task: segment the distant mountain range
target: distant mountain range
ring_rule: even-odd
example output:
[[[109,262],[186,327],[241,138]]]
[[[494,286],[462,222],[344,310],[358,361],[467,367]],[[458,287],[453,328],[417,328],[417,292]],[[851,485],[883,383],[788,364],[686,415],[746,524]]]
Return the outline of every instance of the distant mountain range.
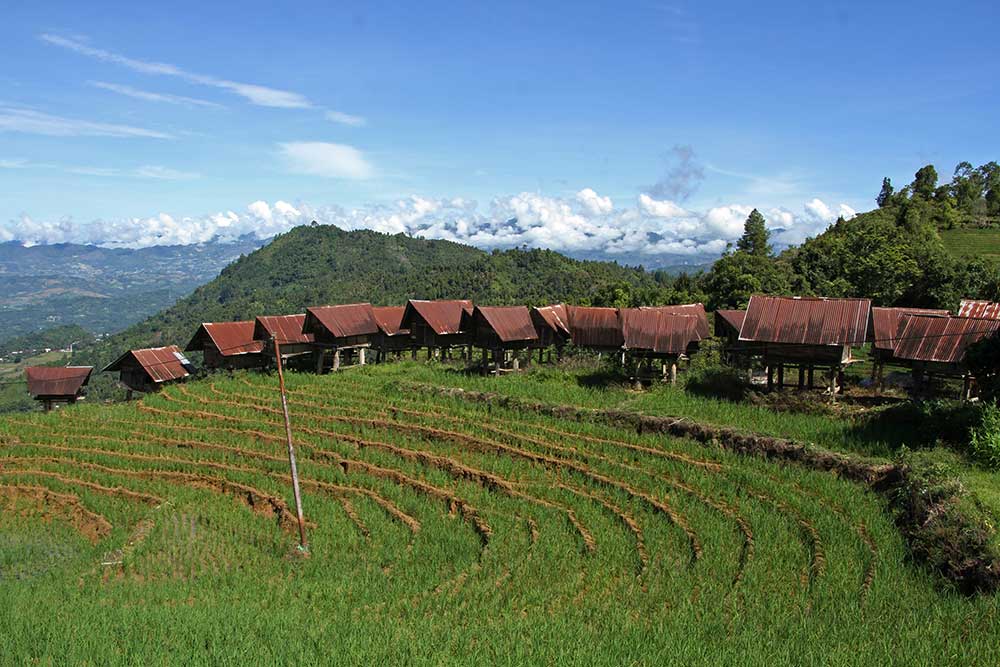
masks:
[[[198,245],[152,247],[140,249],[111,249],[88,245],[66,244],[25,246],[18,242],[0,243],[0,341],[60,325],[79,324],[93,333],[118,331],[169,306],[218,274],[222,268],[267,242],[248,235],[234,242],[214,242]]]

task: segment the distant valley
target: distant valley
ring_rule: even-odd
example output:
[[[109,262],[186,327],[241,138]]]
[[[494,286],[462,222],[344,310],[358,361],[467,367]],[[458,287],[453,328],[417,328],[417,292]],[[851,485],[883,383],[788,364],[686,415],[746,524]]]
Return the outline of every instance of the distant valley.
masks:
[[[233,242],[215,242],[197,245],[152,247],[140,249],[112,249],[86,245],[68,244],[25,246],[18,242],[0,243],[0,342],[18,336],[62,325],[78,324],[94,334],[118,331],[171,305],[217,275],[228,264],[263,245],[265,241],[249,236]]]

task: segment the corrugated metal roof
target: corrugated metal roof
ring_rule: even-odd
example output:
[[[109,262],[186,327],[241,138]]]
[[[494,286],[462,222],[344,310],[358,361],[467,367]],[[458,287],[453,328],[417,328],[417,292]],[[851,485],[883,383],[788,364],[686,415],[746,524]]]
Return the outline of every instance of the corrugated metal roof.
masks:
[[[680,354],[686,351],[689,344],[698,340],[698,317],[674,313],[655,308],[630,308],[619,310],[619,319],[624,342],[623,347],[628,350],[649,351],[664,354]]]
[[[503,342],[528,341],[537,340],[538,336],[531,319],[530,312],[526,306],[503,306],[499,307],[477,306],[474,311],[480,315]]]
[[[344,338],[367,335],[377,333],[378,328],[370,302],[308,308],[303,328],[304,331],[318,336],[324,329],[335,338]]]
[[[697,340],[702,340],[708,338],[710,333],[706,312],[703,304],[699,303],[689,304],[672,305],[649,307],[642,307],[646,309],[652,309],[669,314],[696,317],[696,326]]]
[[[184,351],[204,350],[207,340],[210,340],[222,356],[233,356],[258,353],[263,351],[263,341],[254,340],[255,321],[238,321],[234,322],[202,323]]]
[[[993,319],[1000,319],[1000,303],[995,303],[987,301],[969,300],[962,300],[959,308],[958,315],[962,317],[969,317]]]
[[[561,333],[566,335],[570,335],[570,331],[568,323],[568,316],[566,306],[562,304],[540,307],[534,307],[533,312],[539,316],[544,323],[556,333]]]
[[[294,314],[281,316],[260,316],[255,319],[254,338],[261,341],[267,341],[273,337],[279,345],[300,344],[306,344],[314,342],[314,334],[302,332],[306,314]]]
[[[738,334],[741,330],[746,313],[744,310],[732,310],[722,309],[715,311],[716,325],[716,335],[724,335],[720,328],[721,323],[733,329]]]
[[[946,317],[950,315],[947,310],[935,309],[907,308],[872,307],[872,342],[873,348],[882,350],[891,351],[895,348],[896,342],[902,326],[904,315],[920,315]]]
[[[621,348],[624,343],[624,339],[618,318],[618,312],[616,308],[567,306],[567,310],[570,330],[574,345],[582,347],[613,348]]]
[[[402,320],[405,310],[405,306],[389,306],[387,307],[373,307],[374,316],[378,327],[383,333],[389,336],[402,335],[407,335],[409,331],[401,327]]]
[[[471,315],[473,310],[472,300],[408,300],[402,323],[403,327],[412,329],[413,320],[417,316],[424,320],[431,329],[438,335],[458,334],[462,332],[463,314]]]
[[[819,345],[860,345],[866,342],[871,303],[869,299],[839,299],[796,297],[781,297],[754,295],[750,300],[738,339],[744,341],[790,344]]]
[[[46,367],[33,366],[24,368],[27,380],[29,393],[33,396],[75,396],[88,382],[94,367],[88,366]]]
[[[135,360],[155,383],[160,383],[180,379],[191,375],[185,366],[191,367],[190,362],[176,345],[164,347],[130,350],[103,369],[103,372],[120,370],[124,363],[131,358]]]
[[[895,357],[906,360],[955,364],[963,362],[968,347],[974,343],[995,333],[1000,327],[1000,320],[983,318],[953,317],[941,317],[918,315],[903,315],[903,323],[893,353]]]

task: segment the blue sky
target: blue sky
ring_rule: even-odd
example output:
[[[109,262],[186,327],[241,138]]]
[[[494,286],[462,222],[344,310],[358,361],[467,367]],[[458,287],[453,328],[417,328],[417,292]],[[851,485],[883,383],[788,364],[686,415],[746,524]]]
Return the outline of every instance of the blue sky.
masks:
[[[272,233],[309,216],[347,225],[406,231],[491,245],[543,244],[578,253],[639,253],[644,242],[666,237],[661,255],[711,253],[732,236],[747,207],[760,207],[787,243],[819,230],[839,213],[868,209],[884,174],[902,185],[927,161],[947,175],[961,159],[978,164],[1000,157],[995,131],[1000,61],[996,3],[966,3],[959,10],[942,3],[772,3],[706,7],[704,3],[520,3],[290,4],[17,3],[4,9],[0,33],[0,238],[35,235],[38,240],[92,240],[127,244],[195,240],[219,228],[211,216],[225,213],[234,229]],[[503,226],[509,214],[522,221],[516,229]]]

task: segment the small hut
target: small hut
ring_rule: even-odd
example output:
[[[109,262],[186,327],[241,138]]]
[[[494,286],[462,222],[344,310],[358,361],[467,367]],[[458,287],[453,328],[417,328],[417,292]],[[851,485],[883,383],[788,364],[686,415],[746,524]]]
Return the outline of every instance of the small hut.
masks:
[[[905,360],[899,360],[894,356],[894,352],[905,316],[912,315],[918,315],[930,317],[949,317],[948,310],[892,307],[872,307],[869,335],[871,346],[869,357],[872,362],[872,380],[877,389],[881,389],[884,378],[884,368],[886,364],[909,365]]]
[[[593,349],[599,351],[621,351],[624,341],[617,309],[606,307],[588,307],[568,306],[567,311],[572,342],[574,346]]]
[[[184,351],[203,351],[203,366],[208,369],[226,369],[231,370],[251,368],[259,368],[264,365],[263,342],[254,339],[255,321],[245,321],[210,323],[201,324]]]
[[[176,345],[162,347],[130,350],[104,368],[102,372],[120,372],[120,383],[125,386],[130,399],[133,391],[146,392],[156,391],[165,384],[183,379],[195,372],[195,368]]]
[[[460,347],[465,348],[471,346],[472,338],[470,331],[473,306],[471,300],[408,300],[401,323],[401,327],[409,330],[415,346],[427,348],[428,359],[432,357],[435,350],[440,350],[443,356],[447,358],[452,347]]]
[[[662,379],[669,379],[673,384],[676,380],[678,360],[687,354],[692,344],[700,339],[700,324],[697,317],[655,308],[624,308],[619,310],[619,321],[623,339],[623,361],[628,368],[634,369],[633,379],[649,379],[658,376]],[[654,361],[657,367],[654,372]]]
[[[557,356],[561,357],[562,351],[567,342],[571,341],[571,334],[568,322],[567,307],[561,304],[542,307],[535,307],[531,309],[531,318],[538,337],[539,361],[543,360],[542,355],[547,348],[549,352],[549,359],[551,362],[551,348],[556,347]]]
[[[472,317],[472,330],[474,345],[482,349],[482,371],[498,373],[519,370],[519,361],[515,352],[537,346],[539,339],[528,308],[524,306],[475,306]]]
[[[686,353],[689,357],[698,351],[700,341],[710,338],[711,333],[705,309],[702,303],[659,306],[644,306],[639,309],[653,311],[669,315],[693,317],[695,321],[695,334],[690,341]]]
[[[409,330],[402,328],[402,322],[406,306],[390,306],[386,307],[372,307],[378,331],[372,338],[372,346],[376,351],[376,362],[386,361],[390,353],[398,357],[404,351],[411,350],[415,358],[416,352],[416,347],[411,338]]]
[[[818,368],[828,371],[831,394],[836,394],[842,384],[844,367],[857,361],[852,355],[852,346],[862,346],[867,340],[871,304],[869,299],[848,299],[764,296],[754,295],[750,300],[740,332],[739,344],[754,343],[749,355],[761,359],[766,369],[768,390],[774,387],[774,372],[777,368],[778,388],[784,386],[784,372],[787,367],[798,368],[798,387],[805,387],[807,374],[809,387],[813,387],[813,371]]]
[[[72,404],[83,397],[83,387],[87,385],[93,370],[92,366],[78,366],[56,367],[33,366],[24,368],[30,395],[36,400],[41,402],[45,411],[51,411],[55,404],[61,403]]]
[[[255,319],[253,337],[255,341],[261,342],[263,346],[262,353],[265,365],[269,365],[275,358],[274,342],[278,344],[283,362],[306,357],[314,353],[314,338],[312,334],[302,332],[306,314],[296,314],[279,316],[260,316]]]
[[[989,318],[957,317],[944,317],[921,315],[904,315],[892,357],[910,365],[919,384],[924,384],[936,376],[963,379],[962,398],[967,400],[974,394],[975,378],[965,363],[966,352],[970,346],[996,333],[1000,328],[1000,320]]]
[[[372,337],[379,331],[370,302],[307,308],[302,332],[314,335],[314,345],[316,352],[316,370],[321,373],[326,367],[327,352],[332,352],[331,369],[336,372],[342,365],[351,365],[356,361],[360,365],[366,364],[365,352],[371,345]]]
[[[960,302],[960,306],[958,312],[958,317],[969,317],[991,319],[1000,319],[1000,303],[978,300],[973,300],[965,299]]]

